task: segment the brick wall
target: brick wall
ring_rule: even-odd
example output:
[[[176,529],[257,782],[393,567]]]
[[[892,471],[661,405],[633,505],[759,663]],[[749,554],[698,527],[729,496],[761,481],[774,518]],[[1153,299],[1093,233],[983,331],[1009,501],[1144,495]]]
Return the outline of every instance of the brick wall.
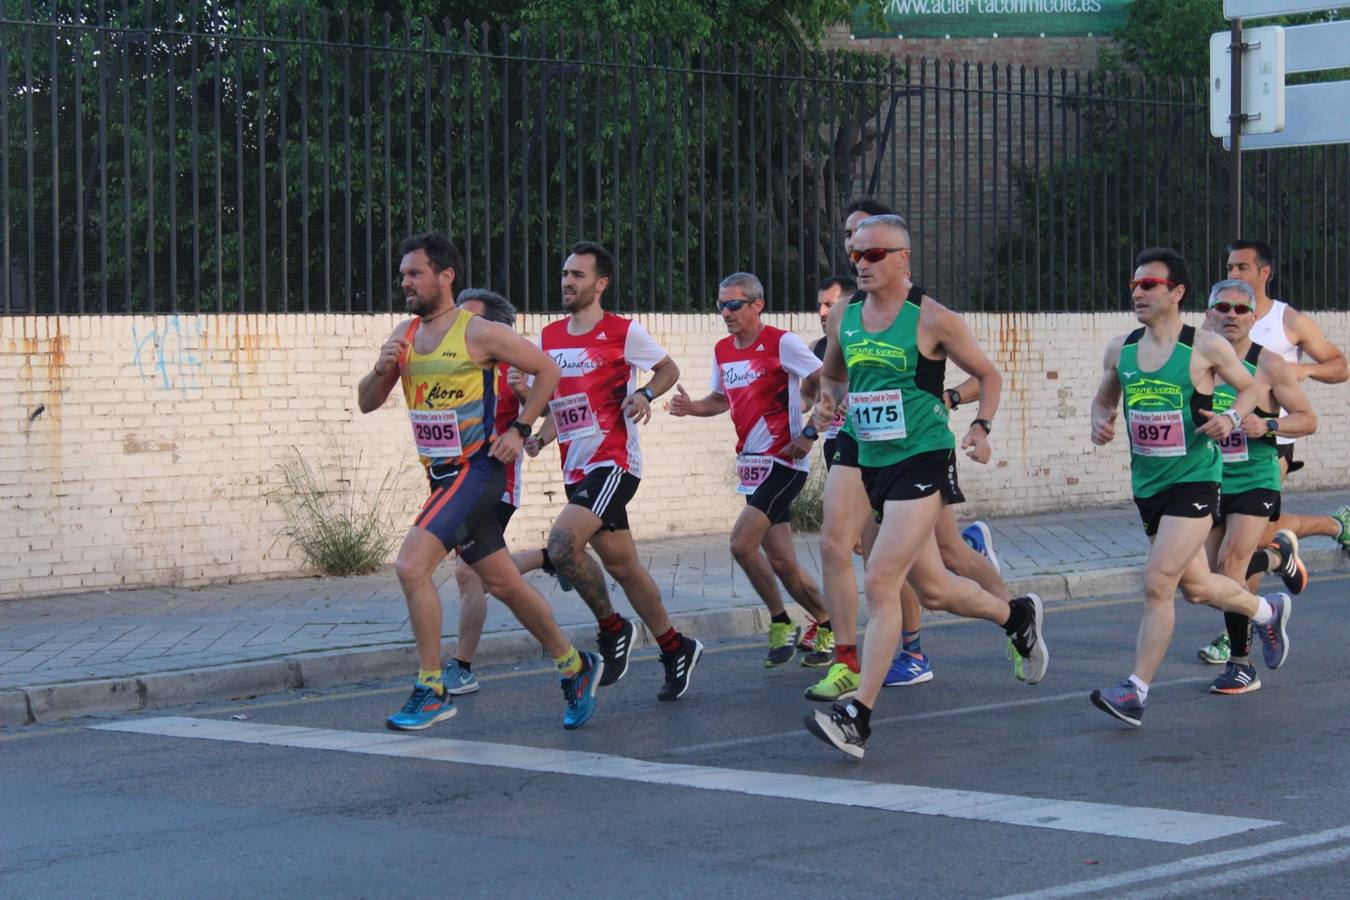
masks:
[[[355,409],[354,387],[396,321],[390,316],[213,316],[0,318],[0,388],[7,400],[0,412],[0,598],[155,584],[190,585],[298,574],[302,565],[283,537],[284,517],[275,495],[283,483],[278,465],[294,447],[324,464],[335,488],[371,490],[392,470],[401,524],[408,522],[424,491],[399,395],[369,417]],[[1098,450],[1087,442],[1089,405],[1107,338],[1132,326],[1129,315],[970,315],[973,330],[1005,374],[1005,395],[995,434],[996,461],[987,467],[964,465],[961,479],[971,500],[961,514],[989,516],[1122,502],[1128,495],[1128,458],[1122,444]],[[679,420],[659,411],[644,432],[647,474],[631,516],[638,539],[727,531],[744,502],[732,489],[732,431],[729,418]],[[695,397],[705,394],[713,342],[724,333],[714,316],[640,316],[683,368],[682,382]],[[555,447],[525,465],[525,506],[510,527],[513,544],[541,541],[561,499]],[[1350,441],[1350,423],[1327,414],[1319,435],[1299,445],[1310,466],[1294,478],[1299,489],[1350,485],[1350,460],[1338,449]],[[1331,341],[1350,345],[1350,313],[1318,315]],[[1344,388],[1313,384],[1308,387],[1316,407],[1328,412],[1344,405]],[[819,327],[813,314],[771,316],[769,321],[813,339]],[[527,315],[521,327],[533,336],[547,320]],[[964,410],[953,417],[959,428],[968,422]]]

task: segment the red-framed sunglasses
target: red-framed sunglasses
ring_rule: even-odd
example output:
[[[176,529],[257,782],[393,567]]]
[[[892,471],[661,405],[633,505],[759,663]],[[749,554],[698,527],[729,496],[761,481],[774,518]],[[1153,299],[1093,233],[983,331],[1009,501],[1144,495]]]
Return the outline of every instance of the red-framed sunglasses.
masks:
[[[873,264],[879,263],[889,254],[903,251],[907,251],[911,248],[905,247],[897,248],[872,248],[865,250],[850,250],[848,256],[852,263],[856,265],[861,259]]]
[[[1169,289],[1179,286],[1178,284],[1170,280],[1153,277],[1144,277],[1129,281],[1129,287],[1131,291],[1140,288],[1146,291],[1151,290],[1159,286],[1165,286]]]
[[[1232,303],[1225,301],[1219,301],[1212,304],[1209,308],[1222,314],[1236,313],[1238,315],[1243,315],[1254,312],[1254,308],[1244,303]]]

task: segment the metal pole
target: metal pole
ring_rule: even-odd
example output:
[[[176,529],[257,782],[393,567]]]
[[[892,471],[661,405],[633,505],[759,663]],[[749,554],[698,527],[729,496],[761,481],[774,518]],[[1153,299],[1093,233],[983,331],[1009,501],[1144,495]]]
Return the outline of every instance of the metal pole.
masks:
[[[1244,50],[1241,18],[1234,18],[1231,23],[1230,56],[1230,85],[1231,91],[1230,114],[1231,177],[1230,182],[1230,207],[1232,240],[1240,240],[1242,235],[1242,176],[1241,135],[1244,116],[1242,106],[1242,55]]]

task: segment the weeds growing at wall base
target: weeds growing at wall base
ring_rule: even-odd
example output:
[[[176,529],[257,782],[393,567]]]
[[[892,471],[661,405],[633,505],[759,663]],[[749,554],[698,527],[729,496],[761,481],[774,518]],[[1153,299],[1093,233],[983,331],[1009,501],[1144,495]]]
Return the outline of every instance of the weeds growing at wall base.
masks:
[[[326,575],[345,576],[368,574],[383,566],[394,548],[398,534],[390,519],[389,512],[394,496],[395,471],[387,471],[376,490],[364,490],[352,481],[351,474],[361,471],[359,454],[351,472],[340,462],[335,467],[336,482],[342,487],[330,488],[327,474],[321,466],[316,470],[297,448],[292,448],[293,456],[278,466],[286,484],[272,493],[286,512],[287,523],[283,533],[301,552],[308,566]]]

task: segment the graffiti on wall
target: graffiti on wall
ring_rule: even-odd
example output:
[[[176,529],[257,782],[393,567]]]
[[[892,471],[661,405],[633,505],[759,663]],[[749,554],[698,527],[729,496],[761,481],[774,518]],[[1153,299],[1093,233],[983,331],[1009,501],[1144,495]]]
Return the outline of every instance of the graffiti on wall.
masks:
[[[200,354],[203,348],[206,325],[204,318],[195,317],[185,320],[174,314],[165,319],[155,327],[143,332],[134,321],[131,325],[131,334],[134,351],[133,362],[142,381],[155,381],[160,388],[189,394],[201,391],[200,376],[203,363]]]

